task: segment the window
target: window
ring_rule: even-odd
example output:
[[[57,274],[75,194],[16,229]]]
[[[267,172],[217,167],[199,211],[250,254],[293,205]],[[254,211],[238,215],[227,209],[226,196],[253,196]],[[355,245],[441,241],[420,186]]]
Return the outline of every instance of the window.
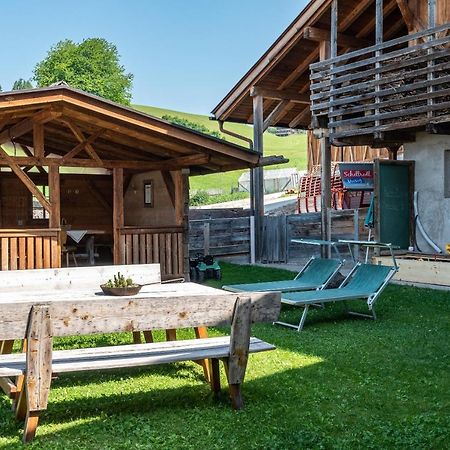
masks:
[[[47,219],[49,218],[49,214],[40,203],[37,198],[33,195],[32,198],[32,219],[35,220],[40,220]],[[47,199],[49,199],[49,187],[45,185],[38,185],[37,187],[42,193],[45,197]]]
[[[446,198],[450,198],[450,150],[446,150],[444,153],[444,197]]]
[[[144,182],[144,206],[147,207],[153,207],[153,184],[151,180],[147,180],[145,181]]]

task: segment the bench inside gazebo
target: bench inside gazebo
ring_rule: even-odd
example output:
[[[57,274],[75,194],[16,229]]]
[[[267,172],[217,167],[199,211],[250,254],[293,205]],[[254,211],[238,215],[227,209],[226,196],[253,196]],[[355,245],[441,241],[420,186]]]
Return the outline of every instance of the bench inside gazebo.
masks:
[[[258,153],[240,146],[193,131],[66,86],[57,86],[48,88],[0,93],[0,270],[55,268],[65,265],[107,264],[160,263],[162,276],[168,279],[188,274],[188,177],[192,175],[254,167],[263,163]]]

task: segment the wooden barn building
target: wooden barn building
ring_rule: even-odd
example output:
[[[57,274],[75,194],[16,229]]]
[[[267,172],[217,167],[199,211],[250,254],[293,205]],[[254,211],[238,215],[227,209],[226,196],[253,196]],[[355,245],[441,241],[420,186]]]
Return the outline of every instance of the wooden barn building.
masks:
[[[325,239],[331,237],[326,214],[331,205],[330,185],[331,159],[349,159],[347,155],[353,152],[356,160],[390,155],[390,159],[397,160],[397,150],[404,147],[403,159],[410,162],[395,161],[377,163],[375,168],[376,224],[376,238],[399,244],[401,248],[413,247],[429,253],[450,251],[450,2],[446,0],[311,0],[300,14],[213,110],[215,120],[254,124],[254,149],[263,153],[263,132],[270,126],[308,129],[312,133],[309,140],[309,153],[317,156],[313,163],[322,165],[322,234]],[[255,169],[254,178],[256,227],[261,227],[263,210],[261,169]],[[435,246],[415,231],[418,214],[424,229]]]
[[[0,93],[0,270],[56,268],[67,262],[72,265],[84,257],[80,264],[109,263],[123,264],[160,262],[163,277],[176,277],[188,274],[188,176],[253,167],[264,163],[260,155],[255,152],[219,139],[193,131],[66,86],[56,86],[48,88]],[[80,241],[82,248],[74,249],[76,241]]]

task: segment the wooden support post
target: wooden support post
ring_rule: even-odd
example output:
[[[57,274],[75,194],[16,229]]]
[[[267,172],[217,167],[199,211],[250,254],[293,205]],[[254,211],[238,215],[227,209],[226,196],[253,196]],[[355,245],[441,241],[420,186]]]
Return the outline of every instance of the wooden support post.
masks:
[[[244,380],[248,360],[251,325],[252,305],[250,297],[238,297],[236,301],[233,315],[230,340],[230,355],[228,361],[228,380],[232,405],[234,409],[243,409],[243,402],[241,392],[241,386]]]
[[[50,315],[50,306],[46,305],[35,305],[31,310],[27,335],[27,365],[25,383],[27,409],[24,428],[23,442],[28,442],[32,440],[35,434],[38,423],[40,412],[47,409],[48,397],[50,389],[52,373],[52,323]]]
[[[114,264],[124,264],[124,260],[123,249],[121,245],[121,238],[120,231],[124,225],[124,206],[123,183],[123,169],[117,168],[113,170],[113,227],[114,249]]]
[[[34,123],[33,126],[33,139],[34,157],[40,159],[40,158],[44,158],[45,154],[44,145],[44,125],[41,123]]]
[[[180,193],[179,195],[182,200],[182,204],[180,201],[181,223],[180,225],[183,227],[183,237],[182,241],[183,245],[183,252],[182,257],[184,261],[183,267],[185,280],[189,280],[190,269],[189,260],[189,178],[190,170],[186,168],[181,170],[180,179],[180,186],[176,189],[179,189]]]
[[[254,169],[253,170],[253,180],[254,184],[253,189],[253,196],[255,223],[255,240],[256,260],[261,262],[262,253],[263,231],[264,209],[264,173],[263,168],[259,167]],[[263,155],[263,135],[264,129],[263,106],[263,96],[258,95],[253,98],[253,118],[254,150]]]
[[[433,110],[434,101],[433,94],[434,90],[434,86],[431,84],[434,78],[434,60],[430,59],[428,62],[427,66],[429,70],[427,76],[427,80],[430,84],[427,88],[427,93],[429,94],[429,98],[427,100],[427,105],[429,108],[427,115],[429,119],[432,119],[434,115]],[[429,28],[434,28],[436,25],[436,0],[428,0],[428,24]],[[434,51],[432,47],[427,50],[428,55],[432,55]],[[428,38],[432,42],[436,37],[435,33]]]
[[[328,212],[331,207],[331,149],[330,140],[327,134],[327,130],[322,130],[322,137],[320,137],[321,163],[321,238],[324,240],[331,240],[331,228],[329,225],[328,216]],[[325,245],[322,249],[322,256],[329,258],[331,257],[331,248]]]
[[[376,0],[375,29],[375,44],[377,45],[382,44],[383,40],[383,21],[384,17],[383,8],[383,0]],[[375,99],[375,104],[380,104],[380,99],[377,93],[381,90],[380,88],[381,72],[380,74],[381,64],[379,61],[379,59],[382,54],[382,50],[377,50],[375,53],[376,58],[375,67],[376,71],[375,76],[376,83],[375,90],[376,94]],[[383,140],[383,133],[379,132],[375,132],[374,136],[375,140]],[[375,128],[380,126],[380,121],[376,119],[375,124]],[[378,108],[374,110],[374,114],[377,115],[380,113]]]
[[[60,188],[60,175],[58,166],[48,166],[48,180],[50,199],[51,210],[49,214],[49,228],[60,228],[61,211]],[[55,240],[54,240],[52,245],[51,254],[52,263],[51,264],[52,268],[57,268],[61,267],[61,245],[59,237]]]

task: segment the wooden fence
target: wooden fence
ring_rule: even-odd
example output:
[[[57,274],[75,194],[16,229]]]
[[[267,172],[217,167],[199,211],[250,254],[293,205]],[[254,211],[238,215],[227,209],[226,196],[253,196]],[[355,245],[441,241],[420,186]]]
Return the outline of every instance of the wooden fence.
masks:
[[[245,217],[196,220],[190,220],[189,249],[190,256],[195,256],[196,253],[210,254],[217,257],[232,256],[247,256],[251,259],[251,249],[254,244],[251,231],[253,218]],[[317,251],[317,248],[311,249],[291,243],[291,239],[308,238],[320,239],[321,233],[321,213],[300,214],[271,216],[264,216],[264,240],[262,244],[262,261],[270,263],[275,262],[284,262],[305,256],[308,252]],[[365,209],[358,210],[330,210],[330,220],[333,239],[365,238],[368,232],[364,227]]]
[[[120,264],[134,264],[159,263],[161,267],[161,275],[168,277],[180,277],[184,275],[183,227],[160,228],[125,227],[120,230]]]
[[[251,239],[251,231],[253,218],[248,217],[240,217],[213,219],[190,220],[189,243],[189,251],[191,256],[195,256],[196,253],[210,254],[216,256],[230,256],[250,254],[252,242]]]
[[[18,270],[48,268],[57,268],[61,267],[61,249],[59,241],[59,229],[2,229],[0,232],[0,262],[1,270]]]

